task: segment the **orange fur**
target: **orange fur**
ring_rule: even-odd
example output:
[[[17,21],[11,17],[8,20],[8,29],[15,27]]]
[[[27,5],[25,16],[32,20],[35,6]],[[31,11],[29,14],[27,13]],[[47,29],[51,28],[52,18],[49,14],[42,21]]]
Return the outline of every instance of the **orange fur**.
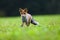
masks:
[[[20,15],[21,14],[25,13],[25,15],[28,11],[26,7],[25,9],[19,8]]]

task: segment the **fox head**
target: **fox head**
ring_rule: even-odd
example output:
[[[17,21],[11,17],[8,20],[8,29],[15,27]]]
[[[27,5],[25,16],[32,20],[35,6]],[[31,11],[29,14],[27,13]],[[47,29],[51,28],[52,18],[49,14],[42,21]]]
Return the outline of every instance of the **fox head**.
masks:
[[[20,14],[26,14],[28,12],[27,8],[24,9],[20,8],[19,9]]]

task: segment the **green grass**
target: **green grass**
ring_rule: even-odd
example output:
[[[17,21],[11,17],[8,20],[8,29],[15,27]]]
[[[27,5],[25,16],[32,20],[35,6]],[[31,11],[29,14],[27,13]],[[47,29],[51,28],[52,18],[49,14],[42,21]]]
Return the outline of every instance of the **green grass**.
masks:
[[[40,25],[39,26],[35,26],[31,24],[29,27],[24,26],[26,27],[20,27],[21,23],[21,21],[20,17],[0,17],[0,40],[60,40],[60,15],[45,15],[43,16],[39,15],[41,16],[36,15],[38,16],[33,16],[34,19],[40,23]]]

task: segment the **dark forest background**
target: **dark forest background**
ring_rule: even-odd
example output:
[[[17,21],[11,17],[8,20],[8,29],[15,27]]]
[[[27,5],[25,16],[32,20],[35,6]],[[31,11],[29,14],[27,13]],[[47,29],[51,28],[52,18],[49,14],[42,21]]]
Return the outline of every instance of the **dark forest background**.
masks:
[[[34,15],[38,15],[49,14],[60,14],[60,0],[0,0],[0,16],[19,16],[20,15],[19,12],[19,8],[28,8],[30,14]]]

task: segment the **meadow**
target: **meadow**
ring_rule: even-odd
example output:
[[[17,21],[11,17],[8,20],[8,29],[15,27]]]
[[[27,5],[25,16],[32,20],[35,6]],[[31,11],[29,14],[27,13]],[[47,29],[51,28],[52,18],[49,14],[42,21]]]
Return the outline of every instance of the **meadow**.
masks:
[[[32,24],[28,27],[26,26],[22,27],[20,26],[21,24],[21,20],[20,16],[16,17],[0,17],[0,40],[60,40],[60,15],[37,15],[33,16],[34,19],[39,22],[40,25],[36,25],[36,26]]]

